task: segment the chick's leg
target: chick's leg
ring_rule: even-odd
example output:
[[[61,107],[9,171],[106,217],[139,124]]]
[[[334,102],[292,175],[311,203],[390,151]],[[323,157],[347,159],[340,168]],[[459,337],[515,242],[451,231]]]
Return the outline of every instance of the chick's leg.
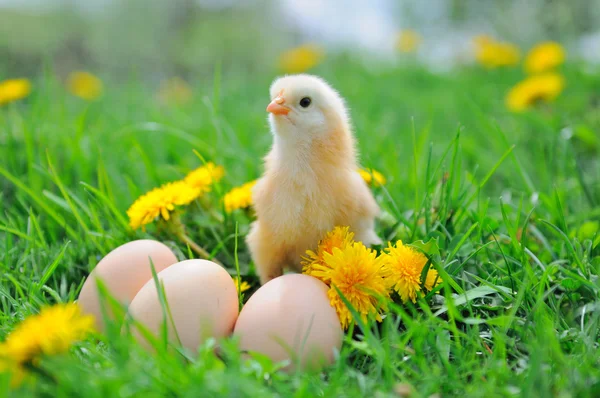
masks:
[[[283,274],[283,269],[285,261],[286,253],[285,249],[282,245],[278,245],[276,240],[260,226],[259,221],[252,224],[251,230],[246,239],[252,258],[255,264],[258,275],[260,279],[261,285]]]

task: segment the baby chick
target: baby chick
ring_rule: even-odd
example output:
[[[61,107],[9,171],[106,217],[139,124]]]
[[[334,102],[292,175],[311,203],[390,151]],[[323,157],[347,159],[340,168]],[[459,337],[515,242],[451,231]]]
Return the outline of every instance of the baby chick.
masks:
[[[270,89],[269,121],[273,135],[273,145],[265,160],[265,172],[253,188],[253,200],[258,220],[252,224],[247,241],[262,284],[282,274],[285,266],[301,271],[300,261],[307,249],[314,249],[325,234],[336,226],[348,226],[355,234],[355,239],[367,245],[381,243],[374,230],[374,219],[379,213],[379,208],[370,190],[357,171],[355,144],[346,107],[341,96],[321,78],[309,75],[290,75],[275,80]]]

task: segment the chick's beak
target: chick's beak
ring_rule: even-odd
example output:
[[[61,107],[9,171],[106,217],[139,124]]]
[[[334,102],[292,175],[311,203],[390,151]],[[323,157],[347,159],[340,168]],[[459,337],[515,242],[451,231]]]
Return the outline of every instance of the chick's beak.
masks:
[[[285,100],[282,96],[278,95],[277,97],[273,99],[269,105],[267,106],[266,111],[271,113],[275,115],[286,115],[290,112],[290,108],[289,108],[284,105],[285,101]]]

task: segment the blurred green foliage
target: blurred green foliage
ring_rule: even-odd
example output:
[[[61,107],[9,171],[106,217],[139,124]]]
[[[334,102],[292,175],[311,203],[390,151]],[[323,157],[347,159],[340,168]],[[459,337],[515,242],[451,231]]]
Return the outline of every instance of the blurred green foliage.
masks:
[[[62,76],[74,69],[82,68],[127,76],[138,74],[152,78],[175,74],[186,77],[210,72],[217,63],[228,69],[244,68],[247,72],[254,72],[272,63],[272,59],[285,45],[286,33],[274,35],[265,21],[270,17],[262,11],[267,8],[266,2],[254,2],[253,6],[226,7],[219,9],[202,8],[196,1],[169,2],[154,0],[129,0],[111,4],[104,9],[86,13],[65,7],[43,12],[32,12],[28,10],[0,9],[0,75],[7,74],[33,75],[41,71],[43,65],[50,66]]]
[[[22,7],[0,7],[0,75],[36,75],[46,64],[63,76],[71,70],[83,68],[127,77],[137,74],[153,79],[167,75],[179,75],[185,77],[210,74],[217,63],[227,70],[242,69],[253,74],[274,64],[273,60],[283,49],[320,38],[311,31],[303,31],[293,16],[285,15],[284,3],[272,0],[234,1],[224,3],[187,0],[172,1],[156,0],[126,0],[122,1],[98,1],[77,3],[48,1],[46,5],[37,9]],[[526,0],[497,1],[459,0],[426,3],[405,1],[391,2],[391,9],[399,28],[408,26],[441,39],[453,29],[492,31],[501,37],[527,47],[540,40],[553,39],[575,45],[579,35],[592,33],[600,27],[600,8],[596,0]]]

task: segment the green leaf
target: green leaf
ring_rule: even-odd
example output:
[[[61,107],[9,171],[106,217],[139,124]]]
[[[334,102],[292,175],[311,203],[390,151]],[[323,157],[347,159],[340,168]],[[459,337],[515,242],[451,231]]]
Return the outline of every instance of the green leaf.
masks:
[[[575,128],[574,135],[587,149],[592,150],[598,149],[600,146],[600,140],[597,134],[588,127],[584,125],[580,125]]]
[[[571,278],[566,278],[562,280],[561,280],[560,284],[566,289],[571,291],[575,291],[576,290],[583,285],[582,284],[581,282]]]
[[[452,300],[454,306],[458,306],[466,304],[468,302],[478,298],[484,297],[491,294],[496,294],[502,292],[509,294],[511,293],[511,289],[503,286],[497,286],[493,287],[489,286],[478,286],[478,287],[471,289],[456,297]],[[444,306],[434,313],[434,317],[444,313],[448,310],[448,306],[444,304]]]
[[[440,355],[445,361],[449,361],[450,357],[450,351],[451,341],[450,334],[448,330],[441,330],[436,336],[436,346]]]
[[[438,240],[438,238],[432,238],[425,242],[422,240],[416,241],[408,245],[417,249],[431,256],[438,255],[440,254],[440,250]]]
[[[586,221],[579,227],[578,231],[577,236],[580,241],[587,239],[593,239],[596,234],[597,234],[600,227],[600,222],[596,221]]]

